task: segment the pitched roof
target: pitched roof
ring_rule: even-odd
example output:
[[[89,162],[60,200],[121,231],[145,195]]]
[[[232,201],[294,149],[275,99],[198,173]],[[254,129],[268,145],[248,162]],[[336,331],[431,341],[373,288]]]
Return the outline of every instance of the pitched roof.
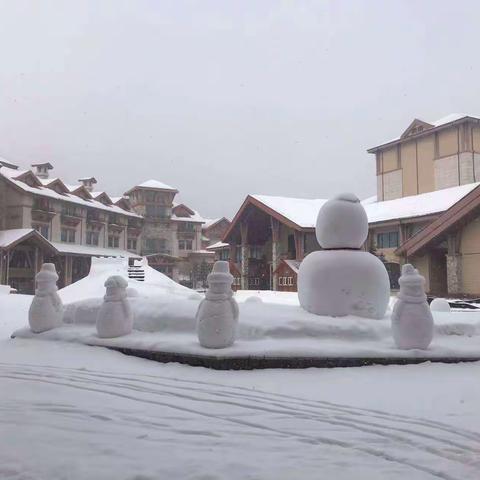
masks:
[[[152,179],[145,181],[133,187],[126,192],[125,191],[125,195],[127,195],[131,192],[139,188],[146,189],[150,189],[167,191],[171,191],[177,193],[178,193],[178,190],[166,184],[156,180]]]
[[[478,183],[475,188],[444,212],[434,221],[428,225],[415,235],[402,244],[396,251],[397,254],[405,254],[409,256],[413,255],[432,241],[432,240],[437,239],[444,234],[456,228],[458,224],[463,224],[466,218],[478,215],[480,204],[480,189]]]
[[[82,255],[110,257],[120,257],[127,258],[134,257],[138,258],[141,256],[124,250],[112,248],[107,248],[69,243],[55,242],[50,243],[62,254]]]
[[[205,222],[202,228],[204,229],[208,229],[212,227],[222,221],[225,220],[230,223],[230,221],[228,218],[224,217],[219,217],[221,218],[208,219],[204,219]]]
[[[46,197],[65,201],[86,207],[93,207],[104,210],[108,212],[121,214],[133,217],[141,218],[141,216],[123,209],[115,205],[105,205],[102,203],[93,199],[84,199],[71,193],[62,194],[44,186],[42,182],[39,182],[39,187],[31,187],[19,179],[29,172],[29,170],[18,170],[9,168],[5,166],[0,166],[0,177],[4,178],[16,187],[26,192]],[[67,188],[71,188],[75,190],[81,189],[86,187],[76,184],[78,185],[67,186]]]
[[[466,119],[471,119],[480,122],[480,115],[474,115],[463,113],[452,113],[434,121],[424,121],[419,119],[415,119],[403,133],[399,136],[384,142],[374,147],[369,148],[366,152],[373,153],[378,149],[382,148],[391,144],[395,144],[404,139],[406,134],[415,123],[416,122],[421,123],[425,127],[424,130],[411,136],[414,137],[421,136],[432,131],[433,129],[442,128],[448,125],[456,122],[460,122]]]
[[[55,253],[58,253],[54,246],[38,232],[33,229],[23,228],[25,229],[16,229],[0,230],[0,247],[5,249],[12,248],[19,243],[30,238],[35,238],[35,240],[41,243],[47,247]]]
[[[474,183],[401,198],[393,200],[377,202],[374,196],[362,201],[370,224],[402,219],[427,216],[444,212],[455,204],[477,187],[480,183]],[[301,229],[314,229],[319,210],[328,199],[307,199],[262,195],[250,195],[246,200],[232,222],[231,226],[225,235],[226,239],[233,227],[233,223],[237,222],[242,211],[248,203],[252,203],[291,227]]]

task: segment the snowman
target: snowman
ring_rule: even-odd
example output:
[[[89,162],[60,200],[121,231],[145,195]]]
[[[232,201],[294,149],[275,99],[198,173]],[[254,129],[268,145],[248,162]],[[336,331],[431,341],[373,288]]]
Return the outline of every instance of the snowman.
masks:
[[[300,265],[298,276],[298,293],[300,304],[305,310],[318,315],[336,316],[354,315],[370,318],[379,319],[384,317],[389,301],[390,290],[389,277],[384,265],[377,257],[361,249],[368,235],[368,221],[366,213],[358,198],[354,194],[345,193],[332,198],[322,206],[317,217],[316,230],[316,237],[323,250],[310,253]]]
[[[397,301],[394,306],[391,318],[393,338],[398,348],[403,349],[427,349],[433,338],[434,326],[433,318],[427,300],[424,290],[425,280],[411,264],[405,264],[402,268],[402,274],[399,280],[400,288]]]
[[[214,264],[212,272],[208,275],[207,279],[209,287],[197,311],[196,317],[198,338],[201,345],[206,348],[224,348],[232,345],[235,339],[239,313],[237,302],[233,298],[233,293],[231,289],[233,278],[229,271],[229,265],[227,261],[218,261]]]
[[[127,290],[128,282],[123,276],[115,275],[108,278],[105,283],[106,291],[103,302],[98,313],[96,324],[98,336],[104,338],[110,338],[122,336],[131,333],[133,326],[133,314],[127,296]]]
[[[56,272],[54,264],[50,263],[46,263],[42,265],[40,272],[36,276],[36,286],[35,295],[32,301],[29,311],[29,322],[32,332],[39,333],[58,327],[62,325],[63,315],[64,310],[62,302],[57,292],[58,288],[56,283],[59,277]]]

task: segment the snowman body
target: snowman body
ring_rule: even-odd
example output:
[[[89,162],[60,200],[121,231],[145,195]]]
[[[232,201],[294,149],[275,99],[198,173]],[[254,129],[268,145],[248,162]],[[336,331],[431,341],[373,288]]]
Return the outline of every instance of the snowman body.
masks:
[[[370,253],[358,250],[326,250],[313,252],[306,257],[301,264],[298,279],[298,295],[301,306],[306,310],[317,315],[338,316],[355,315],[363,317],[378,319],[383,318],[389,301],[390,288],[388,274],[382,262],[376,257]]]
[[[399,349],[427,349],[433,339],[434,331],[434,323],[430,308],[427,302],[427,298],[424,292],[424,287],[425,279],[409,264],[402,266],[402,275],[399,280],[400,286],[400,290],[397,301],[394,306],[391,317],[392,333],[395,343]]]
[[[36,276],[36,291],[29,310],[29,324],[33,333],[40,333],[61,326],[63,322],[63,316],[64,310],[62,302],[57,291],[58,289],[56,284],[58,277],[54,265],[50,263],[42,264],[40,272]]]
[[[353,194],[341,194],[325,203],[319,211],[316,227],[317,239],[323,250],[310,253],[301,263],[298,275],[298,295],[300,304],[305,310],[318,315],[336,316],[356,315],[369,318],[379,319],[384,317],[388,305],[390,293],[390,284],[388,274],[382,262],[376,257],[368,252],[360,250],[368,235],[368,221],[364,208]]]
[[[200,344],[206,348],[225,348],[233,344],[235,340],[239,313],[237,302],[233,298],[233,293],[231,289],[231,284],[234,278],[229,272],[228,262],[219,261],[214,264],[213,270],[207,278],[209,288],[206,293],[204,298],[200,304],[196,314],[197,328],[197,333]]]
[[[127,297],[127,290],[128,283],[122,276],[113,276],[108,278],[105,283],[106,289],[106,294],[104,297],[104,301],[98,312],[96,325],[98,336],[104,338],[112,338],[122,336],[131,333],[133,326],[133,313]]]

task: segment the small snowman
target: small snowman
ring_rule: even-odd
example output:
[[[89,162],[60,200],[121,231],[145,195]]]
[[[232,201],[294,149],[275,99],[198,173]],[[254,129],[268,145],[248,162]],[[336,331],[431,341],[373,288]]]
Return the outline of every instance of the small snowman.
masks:
[[[329,200],[320,208],[316,225],[316,237],[323,250],[313,252],[306,256],[300,266],[298,276],[298,295],[301,306],[306,310],[317,315],[337,316],[356,315],[368,318],[380,319],[384,317],[389,302],[390,290],[389,277],[384,265],[377,257],[361,249],[368,235],[368,221],[366,213],[358,198],[354,194],[344,193]]]
[[[36,286],[35,295],[32,301],[29,311],[29,322],[32,332],[39,333],[61,326],[63,321],[63,314],[64,310],[62,302],[57,292],[58,288],[56,283],[59,278],[53,263],[44,263],[41,268],[40,272],[36,276]]]
[[[224,348],[232,345],[235,339],[239,313],[237,302],[233,298],[233,293],[231,289],[233,278],[229,271],[229,265],[227,261],[218,261],[214,264],[212,272],[208,275],[207,280],[209,287],[197,311],[196,317],[198,338],[201,345],[206,348]]]
[[[400,288],[397,301],[394,306],[391,318],[393,338],[398,348],[403,349],[427,349],[432,340],[434,331],[434,323],[424,290],[425,280],[411,264],[405,264],[402,268],[402,274],[399,280]]]
[[[122,336],[131,333],[133,326],[133,314],[127,296],[127,289],[128,283],[126,279],[119,275],[115,275],[108,278],[105,283],[106,291],[103,302],[98,313],[96,324],[98,336],[104,338],[110,338]]]
[[[430,309],[433,313],[433,311],[438,312],[444,312],[448,313],[452,310],[451,309],[449,302],[444,298],[434,298],[430,304]]]

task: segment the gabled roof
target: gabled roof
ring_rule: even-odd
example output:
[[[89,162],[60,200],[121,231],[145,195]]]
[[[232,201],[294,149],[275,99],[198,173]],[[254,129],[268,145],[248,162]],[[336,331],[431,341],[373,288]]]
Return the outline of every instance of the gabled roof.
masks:
[[[82,184],[83,185],[67,185],[67,187],[72,194],[80,197],[84,199],[93,199],[93,197],[88,189]]]
[[[59,186],[63,193],[69,193],[70,191],[67,186],[63,183],[61,179],[57,178],[51,178],[41,179],[40,177],[41,184],[50,189],[55,190],[55,188],[53,187]]]
[[[225,243],[220,241],[206,247],[206,250],[211,250],[224,249],[229,247],[231,246],[227,243]]]
[[[434,221],[401,245],[396,251],[397,254],[403,254],[410,256],[415,254],[433,240],[455,229],[461,223],[465,222],[466,218],[472,215],[478,215],[480,204],[480,184],[476,183],[474,189],[454,204]]]
[[[79,196],[72,194],[69,189],[67,194],[61,194],[52,189],[45,187],[43,183],[38,179],[40,186],[33,188],[19,179],[29,170],[19,170],[10,168],[4,165],[0,166],[0,178],[4,178],[11,185],[15,188],[22,191],[41,196],[65,201],[85,207],[94,207],[108,212],[121,214],[132,217],[141,218],[141,216],[133,212],[127,211],[116,205],[106,205],[93,199],[85,199]],[[73,185],[71,189],[86,188],[82,185]]]
[[[0,230],[0,248],[5,249],[10,249],[14,247],[18,244],[26,240],[33,238],[40,243],[46,248],[53,252],[53,253],[57,254],[58,252],[52,244],[39,233],[33,229],[10,229],[6,230]]]
[[[101,202],[107,205],[110,205],[114,203],[109,195],[104,191],[99,191],[95,192],[90,192],[92,197],[96,200]]]
[[[405,138],[412,134],[417,133],[419,133],[419,131],[426,130],[434,127],[435,126],[431,124],[426,122],[419,119],[414,119],[408,127],[403,133],[400,138]]]
[[[441,214],[453,206],[477,187],[480,183],[474,183],[412,196],[404,197],[393,200],[377,202],[371,197],[362,202],[370,224]],[[305,199],[260,195],[248,195],[226,232],[223,239],[227,239],[234,229],[248,205],[253,205],[293,229],[310,231],[314,229],[319,210],[327,200],[323,199]]]
[[[230,221],[229,219],[225,217],[220,217],[222,218],[208,219],[204,219],[205,221],[204,225],[201,227],[205,230],[207,230],[212,227],[223,221],[230,223]]]
[[[127,195],[133,191],[139,189],[150,189],[162,191],[171,191],[177,193],[178,193],[178,190],[166,184],[156,180],[152,179],[151,179],[133,187],[126,192],[125,191],[125,195]]]
[[[195,211],[193,210],[185,204],[183,203],[179,203],[181,204],[174,204],[173,211],[174,212],[178,209],[184,208],[182,209],[186,210],[189,215],[195,215]]]
[[[403,133],[402,135],[380,144],[367,150],[368,153],[373,153],[388,146],[392,146],[402,141],[407,137],[418,138],[438,130],[462,123],[468,120],[470,120],[480,124],[480,115],[473,115],[462,113],[453,113],[434,121],[429,121],[427,122],[419,119],[415,119]],[[424,129],[414,134],[408,135],[408,133],[414,126],[416,121],[418,125],[423,125]]]
[[[301,262],[300,260],[282,259],[279,263],[278,267],[277,267],[273,273],[275,273],[279,270],[282,265],[282,263],[284,263],[296,274],[298,274]]]

